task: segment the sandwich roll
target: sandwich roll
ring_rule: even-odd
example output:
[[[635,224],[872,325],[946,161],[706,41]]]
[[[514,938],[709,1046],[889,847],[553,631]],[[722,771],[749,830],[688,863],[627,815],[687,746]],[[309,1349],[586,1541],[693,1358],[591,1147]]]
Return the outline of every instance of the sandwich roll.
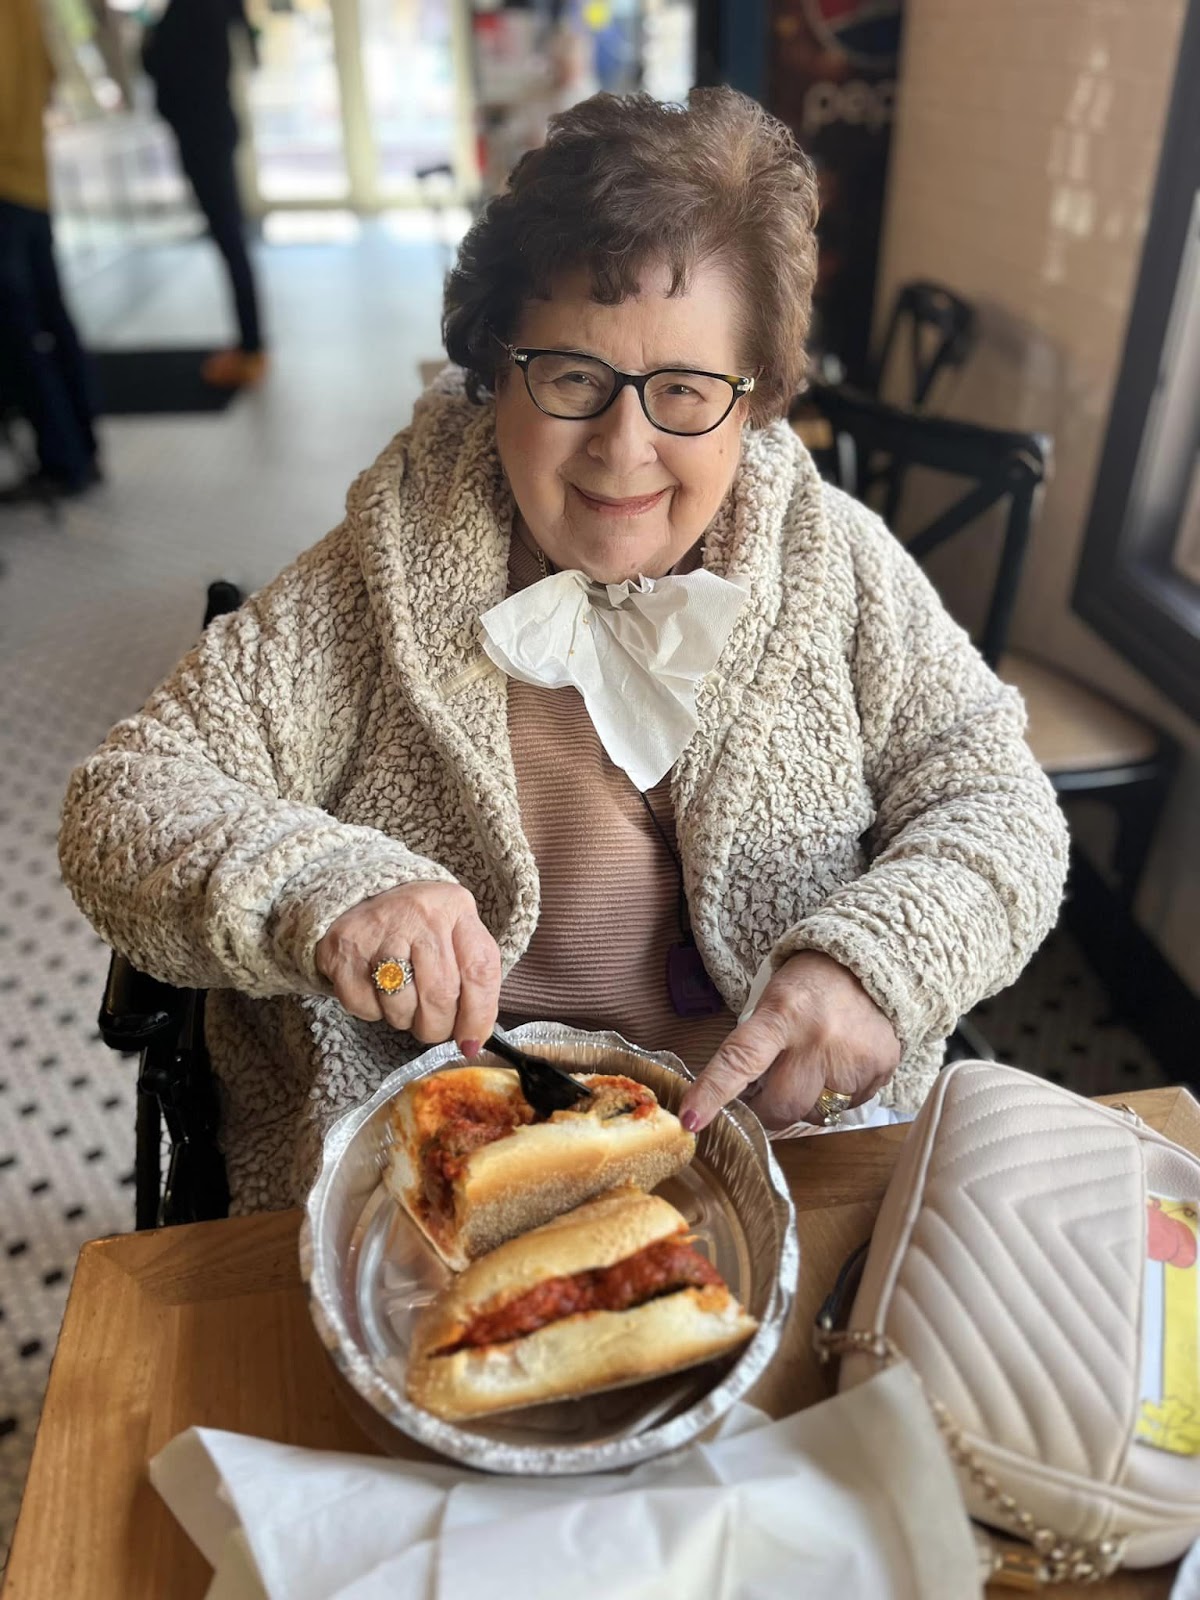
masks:
[[[757,1325],[730,1292],[715,1268],[692,1244],[684,1218],[663,1198],[628,1187],[609,1192],[494,1250],[455,1278],[419,1318],[408,1368],[408,1398],[445,1421],[458,1421],[566,1398],[575,1398],[673,1373],[729,1352],[745,1342]]]
[[[523,1098],[517,1073],[509,1068],[466,1066],[437,1072],[406,1086],[392,1105],[385,1183],[449,1267],[457,1271],[502,1243],[617,1185],[634,1184],[649,1190],[685,1166],[695,1153],[695,1139],[646,1087],[621,1074],[575,1074],[593,1091],[591,1100],[541,1119]]]

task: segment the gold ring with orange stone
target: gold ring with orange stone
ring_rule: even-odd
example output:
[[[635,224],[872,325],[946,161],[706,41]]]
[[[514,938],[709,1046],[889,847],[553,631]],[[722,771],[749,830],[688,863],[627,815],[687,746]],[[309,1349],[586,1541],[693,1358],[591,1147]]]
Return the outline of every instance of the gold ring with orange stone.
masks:
[[[380,962],[372,971],[372,980],[376,989],[388,996],[398,993],[414,981],[413,967],[409,961],[404,959],[389,958]]]

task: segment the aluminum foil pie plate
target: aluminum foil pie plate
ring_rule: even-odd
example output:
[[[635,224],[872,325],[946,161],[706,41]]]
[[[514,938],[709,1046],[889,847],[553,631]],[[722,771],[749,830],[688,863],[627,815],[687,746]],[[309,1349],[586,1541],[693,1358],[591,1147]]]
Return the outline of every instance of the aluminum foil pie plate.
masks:
[[[461,1059],[450,1042],[425,1052],[390,1075],[368,1101],[345,1114],[326,1135],[321,1171],[308,1199],[300,1240],[301,1267],[317,1332],[344,1379],[374,1414],[370,1431],[385,1447],[401,1448],[401,1434],[459,1462],[498,1473],[557,1475],[622,1469],[679,1448],[706,1432],[759,1379],[775,1352],[789,1311],[799,1262],[794,1207],[764,1132],[751,1111],[736,1101],[702,1132],[693,1164],[657,1190],[676,1206],[739,1300],[759,1320],[756,1334],[738,1353],[689,1371],[581,1400],[558,1402],[472,1423],[449,1424],[405,1399],[406,1364],[415,1316],[449,1278],[448,1271],[382,1185],[389,1103],[407,1083]],[[590,1033],[539,1021],[512,1030],[513,1041],[577,1070],[622,1073],[651,1087],[664,1107],[677,1109],[691,1076],[674,1055],[643,1051],[614,1033]]]

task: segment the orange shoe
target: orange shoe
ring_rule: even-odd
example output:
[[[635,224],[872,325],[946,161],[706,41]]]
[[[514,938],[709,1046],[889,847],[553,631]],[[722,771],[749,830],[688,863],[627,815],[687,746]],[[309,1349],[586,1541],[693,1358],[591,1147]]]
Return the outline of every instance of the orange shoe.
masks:
[[[222,389],[235,389],[245,387],[255,387],[264,379],[268,364],[265,352],[247,352],[237,349],[216,352],[202,363],[201,374],[203,381],[211,387]]]

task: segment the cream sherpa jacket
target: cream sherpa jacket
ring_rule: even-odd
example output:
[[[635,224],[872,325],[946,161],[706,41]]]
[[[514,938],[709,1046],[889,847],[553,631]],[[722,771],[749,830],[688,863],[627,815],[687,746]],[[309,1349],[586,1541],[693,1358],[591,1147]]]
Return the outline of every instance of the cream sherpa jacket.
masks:
[[[107,941],[158,979],[208,989],[207,1037],[223,1087],[223,1134],[235,1210],[282,1207],[303,1197],[328,1123],[413,1052],[412,1038],[346,1015],[314,968],[314,947],[334,918],[364,898],[407,881],[456,880],[471,891],[509,969],[526,949],[540,914],[537,870],[522,825],[506,719],[506,680],[480,652],[478,616],[505,596],[512,503],[495,453],[493,412],[450,388],[424,396],[410,425],[350,490],[345,522],[233,615],[218,620],[139,714],[121,723],[71,779],[59,848],[64,875],[81,908]],[[821,949],[853,971],[892,1022],[904,1048],[889,1098],[914,1109],[926,1094],[957,1016],[1013,980],[1054,921],[1064,878],[1067,835],[1051,789],[1024,743],[1022,702],[992,675],[910,558],[870,511],[822,483],[794,434],[782,423],[747,433],[733,490],[705,541],[709,568],[750,579],[750,599],[699,698],[700,726],[672,772],[672,788],[692,923],[708,971],[736,1013],[763,958]]]

